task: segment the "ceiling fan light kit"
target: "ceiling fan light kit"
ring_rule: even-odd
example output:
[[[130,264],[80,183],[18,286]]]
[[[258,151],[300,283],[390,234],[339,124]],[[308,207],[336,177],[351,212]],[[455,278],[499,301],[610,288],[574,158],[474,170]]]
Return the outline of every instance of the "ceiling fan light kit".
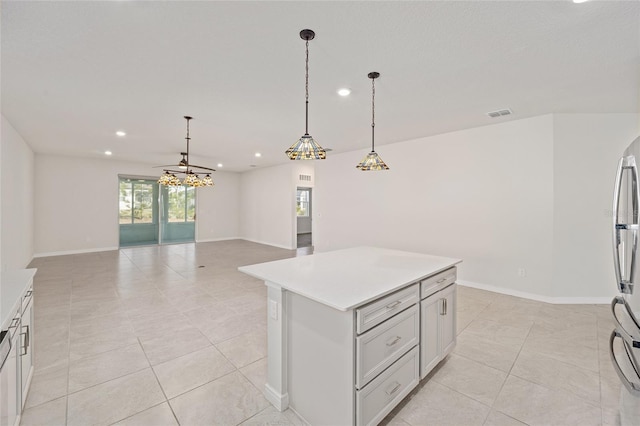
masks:
[[[187,148],[186,152],[181,152],[182,158],[176,166],[171,165],[158,167],[176,167],[177,170],[169,168],[163,169],[164,173],[159,179],[158,183],[165,186],[179,186],[183,185],[195,187],[210,187],[215,185],[211,177],[211,172],[215,171],[215,169],[207,167],[195,165],[190,163],[189,159],[190,141],[189,124],[192,117],[188,116],[184,116],[187,122],[186,139]],[[175,175],[186,175],[182,181]],[[204,175],[202,178],[200,175]]]

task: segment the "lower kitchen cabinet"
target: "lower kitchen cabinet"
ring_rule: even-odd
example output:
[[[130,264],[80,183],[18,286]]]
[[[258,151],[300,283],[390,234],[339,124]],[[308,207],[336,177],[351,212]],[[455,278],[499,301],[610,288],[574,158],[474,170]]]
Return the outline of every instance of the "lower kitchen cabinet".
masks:
[[[351,312],[341,312],[295,294],[287,294],[287,315],[291,320],[287,329],[288,385],[290,406],[308,423],[314,425],[376,425],[415,388],[423,377],[453,350],[456,340],[455,334],[456,284],[452,283],[445,287],[435,286],[431,295],[420,301],[421,284],[417,282],[398,291],[380,298]]]
[[[314,425],[376,425],[419,383],[419,341],[420,335],[419,284],[415,283],[406,288],[380,298],[354,311],[341,312],[296,294],[289,294],[287,298],[288,317],[296,319],[290,322],[287,330],[289,371],[287,380],[291,407],[308,423]],[[375,321],[357,331],[360,319],[374,317]]]
[[[433,293],[428,296],[421,301],[421,357],[421,362],[420,377],[423,378],[443,359],[454,349],[456,342],[456,309],[457,300],[456,296],[457,284],[453,283],[441,290],[436,289]]]
[[[0,372],[0,425],[5,426],[11,426],[16,424],[19,420],[21,392],[19,364],[20,352],[20,335],[18,331],[19,322],[13,327],[9,327],[7,337],[11,342],[11,349]]]
[[[25,405],[29,387],[33,373],[34,368],[33,363],[33,332],[32,328],[34,315],[32,298],[32,290],[30,289],[23,300],[23,310],[21,318],[20,349],[19,347],[21,371],[21,410]]]
[[[10,347],[7,357],[3,361],[0,371],[0,426],[14,426],[19,424],[22,411],[25,405],[32,376],[34,371],[33,358],[33,277],[36,271],[34,268],[20,271],[6,272],[2,273],[2,329],[7,332],[2,342],[3,351]],[[5,295],[12,296],[5,299]]]

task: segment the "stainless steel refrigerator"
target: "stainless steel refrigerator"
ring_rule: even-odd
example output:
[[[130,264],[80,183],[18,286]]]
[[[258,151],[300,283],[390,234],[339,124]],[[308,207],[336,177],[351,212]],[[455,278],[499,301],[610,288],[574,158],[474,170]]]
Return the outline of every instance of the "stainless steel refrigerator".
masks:
[[[640,248],[638,244],[640,236],[640,182],[638,170],[640,163],[640,137],[637,137],[625,151],[619,162],[615,182],[613,209],[613,232],[614,266],[618,293],[612,301],[611,308],[616,326],[609,339],[609,349],[614,368],[623,384],[620,407],[621,424],[636,425],[640,423]]]

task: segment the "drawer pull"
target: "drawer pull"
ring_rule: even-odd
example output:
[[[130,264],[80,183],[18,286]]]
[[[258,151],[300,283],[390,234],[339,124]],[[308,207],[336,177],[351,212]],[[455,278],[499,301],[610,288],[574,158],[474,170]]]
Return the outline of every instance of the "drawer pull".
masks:
[[[21,336],[24,336],[24,343],[22,344],[22,348],[23,352],[19,355],[23,356],[28,354],[28,350],[30,343],[30,334],[29,327],[28,325],[23,327],[27,328],[26,329],[26,332],[20,333]]]
[[[401,339],[401,337],[400,336],[396,336],[390,340],[386,343],[386,346],[390,347],[394,345],[400,341]]]
[[[392,309],[401,304],[402,302],[399,300],[396,301],[387,305],[386,306],[387,309]]]
[[[402,385],[400,383],[396,382],[395,386],[392,386],[394,387],[390,389],[385,391],[386,394],[390,396],[394,394],[395,392],[399,390]]]
[[[26,298],[30,297],[32,295],[33,291],[31,290],[30,290],[26,292],[25,297]]]
[[[445,281],[446,281],[447,278],[445,278],[447,277],[443,278],[437,281],[437,284],[439,284]]]

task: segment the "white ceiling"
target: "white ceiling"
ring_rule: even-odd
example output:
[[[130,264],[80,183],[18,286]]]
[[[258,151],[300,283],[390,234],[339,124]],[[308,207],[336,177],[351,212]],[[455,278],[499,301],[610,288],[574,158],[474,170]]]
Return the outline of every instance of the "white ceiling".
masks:
[[[639,112],[640,62],[640,1],[605,1],[574,4],[569,0],[550,1],[471,2],[267,2],[108,1],[66,2],[1,1],[1,111],[36,152],[95,157],[110,149],[114,154],[111,158],[155,164],[177,163],[184,148],[185,115],[191,115],[192,163],[208,166],[224,163],[223,170],[244,171],[253,163],[259,167],[288,162],[284,152],[304,131],[304,42],[298,35],[302,28],[314,29],[317,38],[310,42],[310,133],[323,146],[338,152],[367,149],[370,144],[371,85],[366,73],[377,70],[382,75],[376,82],[376,146],[383,157],[384,144],[548,113],[574,113]],[[491,120],[485,112],[510,107],[514,115]],[[340,98],[335,91],[343,86],[353,89],[350,98]],[[116,138],[115,130],[126,130],[126,138]],[[354,166],[361,159],[354,153]],[[264,155],[255,159],[256,150]]]

